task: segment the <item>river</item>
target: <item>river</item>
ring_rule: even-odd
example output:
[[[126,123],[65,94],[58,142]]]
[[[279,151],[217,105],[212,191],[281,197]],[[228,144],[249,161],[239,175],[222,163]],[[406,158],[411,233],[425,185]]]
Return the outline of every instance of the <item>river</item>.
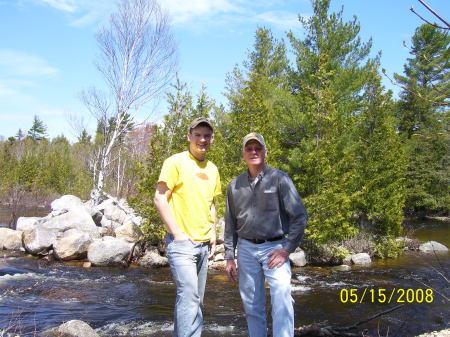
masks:
[[[127,269],[113,268],[83,268],[81,263],[47,262],[24,254],[0,251],[0,268],[14,268],[16,275],[0,275],[0,328],[24,337],[35,336],[37,331],[42,331],[72,319],[79,319],[87,322],[102,336],[171,336],[172,312],[175,295],[175,288],[168,268],[148,269],[133,267]],[[339,272],[327,267],[306,267],[293,269],[293,297],[295,301],[295,322],[297,326],[325,321],[342,326],[348,326],[397,305],[399,301],[405,300],[404,307],[363,324],[357,331],[367,330],[366,336],[414,336],[421,333],[449,327],[450,313],[448,302],[439,293],[449,297],[449,284],[440,274],[449,278],[450,262],[450,253],[437,255],[407,252],[398,259],[377,260],[368,266],[354,267],[348,272]],[[210,270],[205,294],[204,313],[205,327],[203,336],[219,337],[246,336],[245,318],[236,286],[227,280],[224,272]],[[434,240],[450,246],[450,225],[442,223],[417,223],[415,234],[419,239]],[[352,298],[350,294],[357,295],[357,303],[349,303]],[[384,292],[387,297],[385,303],[381,303]]]

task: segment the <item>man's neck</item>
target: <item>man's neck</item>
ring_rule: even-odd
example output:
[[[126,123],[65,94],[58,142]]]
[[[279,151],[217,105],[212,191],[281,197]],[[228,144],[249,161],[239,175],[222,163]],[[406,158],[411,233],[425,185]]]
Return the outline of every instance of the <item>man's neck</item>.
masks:
[[[206,156],[206,153],[200,155],[198,154],[193,153],[193,151],[189,150],[190,154],[197,160],[201,162],[205,160]]]
[[[259,175],[263,170],[265,166],[265,164],[262,165],[254,166],[252,166],[248,167],[248,170],[251,177],[253,178]]]

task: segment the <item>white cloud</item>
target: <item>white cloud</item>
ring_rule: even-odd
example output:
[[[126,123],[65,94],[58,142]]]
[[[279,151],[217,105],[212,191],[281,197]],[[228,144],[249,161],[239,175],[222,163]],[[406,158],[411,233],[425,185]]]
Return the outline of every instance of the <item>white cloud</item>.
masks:
[[[219,24],[261,22],[278,26],[284,29],[298,25],[297,13],[289,12],[284,10],[293,0],[261,0],[257,1],[249,0],[158,0],[162,7],[168,11],[173,23],[185,27],[192,25],[197,28],[202,27],[206,28],[212,23],[217,23]],[[71,25],[78,26],[84,26],[104,21],[108,18],[110,14],[116,10],[118,1],[105,0],[33,0],[70,14],[71,21]]]
[[[70,12],[74,12],[76,9],[75,5],[75,1],[71,0],[40,0],[40,1],[49,5],[50,6],[60,10]]]
[[[269,11],[255,15],[256,19],[265,22],[279,26],[286,29],[290,29],[300,24],[298,18],[298,14],[290,12],[284,11]]]
[[[163,8],[168,10],[172,18],[174,23],[178,23],[190,21],[200,17],[205,18],[220,14],[235,12],[242,12],[243,8],[239,4],[240,1],[232,0],[192,0],[188,1],[184,0],[165,0],[162,4]]]
[[[28,76],[45,76],[52,75],[58,72],[58,69],[51,66],[47,63],[47,61],[37,56],[25,53],[20,51],[7,49],[0,49],[0,72],[4,76],[22,76],[20,77]]]

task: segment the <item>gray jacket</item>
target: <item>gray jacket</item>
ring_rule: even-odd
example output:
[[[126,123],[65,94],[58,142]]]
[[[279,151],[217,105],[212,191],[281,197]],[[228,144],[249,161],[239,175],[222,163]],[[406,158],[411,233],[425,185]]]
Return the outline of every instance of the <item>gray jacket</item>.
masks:
[[[265,166],[258,178],[256,185],[252,188],[248,171],[240,175],[231,182],[227,189],[227,203],[225,221],[224,241],[225,251],[225,259],[233,259],[238,237],[246,239],[268,239],[288,234],[284,249],[292,253],[299,245],[304,233],[308,218],[306,210],[292,181],[286,173],[280,170]]]

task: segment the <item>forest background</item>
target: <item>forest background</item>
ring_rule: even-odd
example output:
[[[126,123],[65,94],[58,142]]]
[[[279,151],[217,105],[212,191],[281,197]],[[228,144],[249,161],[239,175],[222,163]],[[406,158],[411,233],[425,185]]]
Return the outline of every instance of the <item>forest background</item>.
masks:
[[[384,69],[380,68],[380,56],[370,57],[371,41],[362,41],[359,36],[360,26],[356,17],[347,23],[343,19],[343,12],[329,13],[330,0],[314,0],[314,16],[299,19],[306,32],[300,37],[291,32],[286,35],[286,41],[274,38],[271,31],[265,28],[256,29],[253,47],[249,50],[247,59],[229,72],[225,89],[228,106],[218,105],[208,95],[206,86],[195,95],[178,76],[167,93],[169,112],[160,124],[135,125],[131,114],[125,114],[118,124],[116,119],[99,118],[96,133],[91,135],[84,129],[79,130],[78,141],[71,144],[63,135],[51,139],[47,138],[45,122],[35,115],[31,130],[22,130],[0,143],[0,201],[14,208],[25,205],[46,203],[63,194],[73,194],[88,200],[101,170],[105,177],[102,188],[111,195],[126,199],[147,221],[145,226],[147,237],[152,240],[160,238],[163,227],[153,205],[155,185],[163,160],[173,154],[187,149],[186,133],[190,120],[199,116],[209,117],[215,125],[215,140],[207,157],[219,167],[224,191],[229,182],[246,168],[240,157],[242,136],[252,131],[263,133],[267,144],[269,165],[286,171],[292,178],[307,207],[310,218],[307,234],[309,240],[319,243],[329,243],[354,237],[362,230],[369,230],[383,240],[400,235],[405,217],[433,215],[448,216],[450,171],[449,166],[449,153],[450,39],[447,30],[428,24],[418,26],[409,47],[411,52],[402,74],[395,74],[392,80],[402,88],[398,100],[380,84]],[[111,161],[107,168],[100,168],[101,149],[113,138],[117,127],[124,131],[111,148]],[[224,214],[224,197],[218,199],[218,216]]]

